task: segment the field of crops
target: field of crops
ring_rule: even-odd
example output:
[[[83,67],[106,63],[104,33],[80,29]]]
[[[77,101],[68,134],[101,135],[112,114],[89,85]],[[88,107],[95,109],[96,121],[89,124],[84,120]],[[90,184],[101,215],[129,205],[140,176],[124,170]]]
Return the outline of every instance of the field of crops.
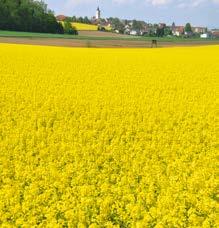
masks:
[[[97,25],[86,24],[82,23],[77,23],[75,22],[71,24],[76,28],[76,29],[80,31],[80,30],[84,31],[82,30],[97,31],[98,27]]]
[[[96,31],[98,30],[98,26],[97,25],[89,24],[74,22],[70,23],[79,31]],[[64,22],[60,22],[63,24],[64,24]]]
[[[0,44],[0,227],[134,227],[138,228],[151,227],[218,227],[216,220],[216,212],[218,208],[218,200],[216,176],[217,155],[216,124],[216,91],[219,79],[219,46],[184,48],[146,49],[82,49]]]
[[[96,25],[89,24],[79,23],[73,22],[72,25],[79,31],[96,31],[98,30],[98,26]],[[104,28],[109,31],[111,30],[111,27],[107,26],[104,27]]]

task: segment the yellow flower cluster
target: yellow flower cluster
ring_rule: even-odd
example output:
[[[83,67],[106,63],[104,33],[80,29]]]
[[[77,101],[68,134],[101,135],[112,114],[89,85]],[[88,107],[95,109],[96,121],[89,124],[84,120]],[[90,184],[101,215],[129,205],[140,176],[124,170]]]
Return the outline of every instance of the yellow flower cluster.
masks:
[[[105,227],[131,227],[136,228],[153,227],[157,228],[168,227],[218,227],[216,216],[219,198],[217,189],[216,174],[217,159],[216,114],[217,87],[219,79],[219,46],[155,49],[82,49],[0,44],[0,227],[88,227],[92,228]]]

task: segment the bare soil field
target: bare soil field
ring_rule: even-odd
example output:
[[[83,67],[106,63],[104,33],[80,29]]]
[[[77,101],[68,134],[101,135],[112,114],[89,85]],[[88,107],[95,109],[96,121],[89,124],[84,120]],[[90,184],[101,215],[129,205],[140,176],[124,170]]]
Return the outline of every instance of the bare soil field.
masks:
[[[93,31],[78,31],[80,36],[98,37],[111,37],[126,38],[130,38],[130,35],[119,34],[110,32]],[[133,37],[135,38],[134,35]]]
[[[27,38],[5,37],[0,37],[0,43],[26,44],[35,45],[57,46],[68,47],[84,47],[105,48],[150,48],[151,46],[151,41],[133,40],[85,40],[53,38]],[[191,46],[212,45],[219,45],[219,40],[214,40],[216,41],[206,41],[176,42],[158,42],[158,47],[168,47],[187,46]]]

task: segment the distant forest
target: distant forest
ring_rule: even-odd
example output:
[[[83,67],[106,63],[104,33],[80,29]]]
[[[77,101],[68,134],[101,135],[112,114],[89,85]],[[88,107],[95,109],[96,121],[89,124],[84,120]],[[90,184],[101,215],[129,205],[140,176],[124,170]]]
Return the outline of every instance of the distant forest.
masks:
[[[43,1],[29,0],[0,0],[0,30],[10,30],[30,32],[53,33],[64,33],[64,29],[61,23],[57,22],[53,12],[47,8],[47,5]]]

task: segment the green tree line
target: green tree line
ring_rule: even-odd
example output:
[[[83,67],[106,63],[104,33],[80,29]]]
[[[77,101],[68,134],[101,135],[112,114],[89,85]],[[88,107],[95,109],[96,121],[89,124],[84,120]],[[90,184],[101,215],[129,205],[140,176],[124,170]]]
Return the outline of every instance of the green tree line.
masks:
[[[43,1],[29,0],[0,0],[0,30],[9,30],[20,31],[31,32],[54,33],[64,33],[64,29],[61,23],[57,22],[53,12],[47,8],[47,5]]]

